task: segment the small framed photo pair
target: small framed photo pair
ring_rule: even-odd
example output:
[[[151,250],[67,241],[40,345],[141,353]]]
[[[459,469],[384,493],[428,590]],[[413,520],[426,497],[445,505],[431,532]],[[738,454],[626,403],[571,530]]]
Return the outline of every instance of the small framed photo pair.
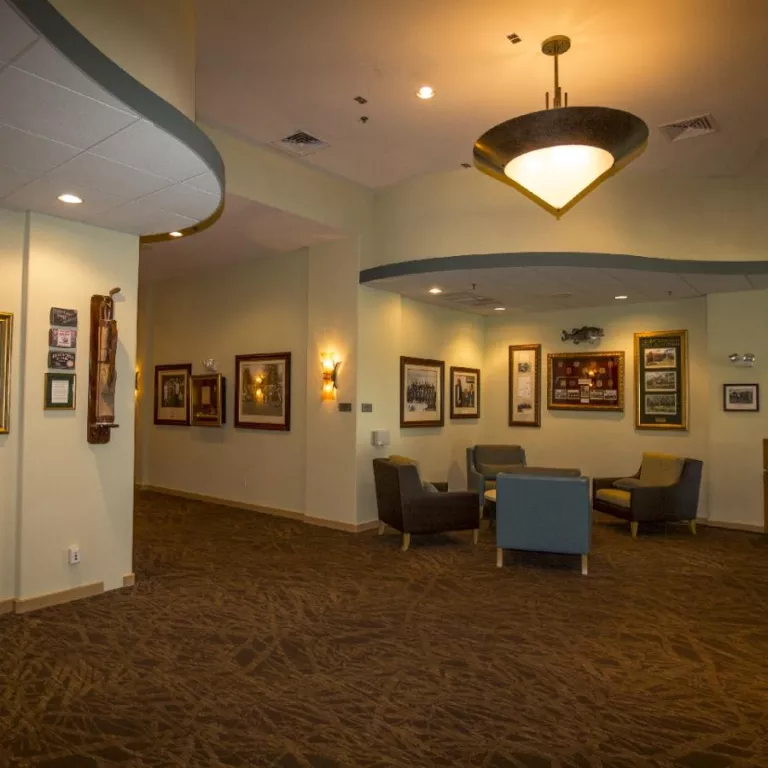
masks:
[[[400,428],[431,427],[444,427],[444,361],[407,357],[400,357]]]
[[[155,366],[154,409],[154,424],[170,426],[190,426],[190,391],[191,363],[173,364]]]
[[[290,431],[291,415],[291,352],[263,353],[236,356],[235,428],[277,431]]]
[[[723,410],[729,412],[759,412],[759,386],[756,382],[752,384],[723,384]]]
[[[450,405],[450,419],[469,419],[480,418],[480,369],[460,367],[450,367],[451,394]]]
[[[509,347],[509,427],[541,427],[541,402],[540,398],[541,366],[541,345],[537,344],[513,345]]]

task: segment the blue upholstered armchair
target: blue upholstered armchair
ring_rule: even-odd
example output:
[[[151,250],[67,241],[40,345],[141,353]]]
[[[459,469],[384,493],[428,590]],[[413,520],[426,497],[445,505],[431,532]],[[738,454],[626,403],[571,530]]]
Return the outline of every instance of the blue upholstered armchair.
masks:
[[[478,492],[479,505],[483,506],[485,492],[496,487],[496,476],[501,472],[513,471],[518,468],[526,465],[525,449],[518,445],[477,445],[467,449],[467,476],[468,490]]]
[[[520,550],[581,555],[582,574],[587,575],[588,556],[591,546],[591,509],[588,478],[535,474],[499,474],[497,481],[496,496],[496,518],[497,566],[502,567],[504,549]]]

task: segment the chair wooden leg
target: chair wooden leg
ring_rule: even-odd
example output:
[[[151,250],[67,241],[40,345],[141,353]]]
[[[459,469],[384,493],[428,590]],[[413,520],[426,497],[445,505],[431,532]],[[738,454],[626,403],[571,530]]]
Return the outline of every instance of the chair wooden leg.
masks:
[[[502,567],[503,565],[503,549],[501,548],[497,548],[497,559],[496,563],[497,567]]]
[[[379,521],[378,528],[378,535],[382,535],[385,531],[386,529],[386,525],[383,521]]]
[[[477,546],[479,539],[479,529],[474,529],[473,532],[473,544]]]
[[[637,539],[638,527],[638,522],[631,522],[630,525],[631,531],[631,535],[633,539]]]
[[[402,538],[402,546],[401,548],[403,552],[407,551],[410,545],[411,537],[411,533],[403,533]]]
[[[695,520],[691,520],[690,522],[689,520],[689,526],[690,530],[693,535],[696,535],[697,531],[696,525],[696,521]]]
[[[581,573],[586,576],[588,573],[588,554],[581,554]]]

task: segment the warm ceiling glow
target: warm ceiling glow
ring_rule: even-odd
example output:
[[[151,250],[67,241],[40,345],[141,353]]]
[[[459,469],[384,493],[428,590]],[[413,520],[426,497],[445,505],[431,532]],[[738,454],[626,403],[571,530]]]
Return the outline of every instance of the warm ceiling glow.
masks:
[[[624,300],[628,298],[628,296],[624,295],[618,295],[614,297],[617,300]]]
[[[430,289],[429,288],[429,293],[435,295],[440,294],[442,293],[442,289],[438,287],[434,287]]]
[[[178,238],[183,236],[181,232],[177,231],[173,231],[168,234],[172,237]]]
[[[495,306],[494,311],[505,311],[506,308],[504,307],[496,307]]]
[[[614,165],[614,156],[609,152],[600,148],[587,145],[570,144],[535,150],[516,157],[508,162],[504,170],[505,175],[555,209],[560,210]]]
[[[423,100],[427,100],[433,98],[435,94],[434,90],[431,86],[427,85],[422,85],[417,92],[417,97]]]
[[[58,200],[65,203],[72,204],[79,204],[83,202],[81,198],[73,194],[66,193],[58,196]]]

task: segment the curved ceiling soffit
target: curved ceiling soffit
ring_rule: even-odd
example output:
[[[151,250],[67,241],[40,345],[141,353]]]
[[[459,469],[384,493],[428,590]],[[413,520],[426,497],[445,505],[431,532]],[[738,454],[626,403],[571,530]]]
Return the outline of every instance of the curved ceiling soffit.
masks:
[[[179,229],[184,235],[193,234],[209,227],[220,217],[224,206],[226,184],[224,162],[211,139],[188,117],[130,75],[97,48],[46,0],[8,0],[9,4],[43,37],[62,55],[107,93],[116,98],[139,116],[144,118],[165,134],[197,157],[215,177],[219,190],[217,203],[207,216],[193,224]],[[141,234],[142,243],[170,240],[168,232]]]
[[[683,270],[688,273],[719,275],[756,274],[768,274],[768,261],[711,261],[663,259],[623,254],[576,252],[521,252],[514,253],[471,254],[392,263],[361,270],[359,274],[359,283],[366,284],[389,278],[467,270],[494,269],[508,267],[576,267],[641,270],[664,273],[677,273]]]

